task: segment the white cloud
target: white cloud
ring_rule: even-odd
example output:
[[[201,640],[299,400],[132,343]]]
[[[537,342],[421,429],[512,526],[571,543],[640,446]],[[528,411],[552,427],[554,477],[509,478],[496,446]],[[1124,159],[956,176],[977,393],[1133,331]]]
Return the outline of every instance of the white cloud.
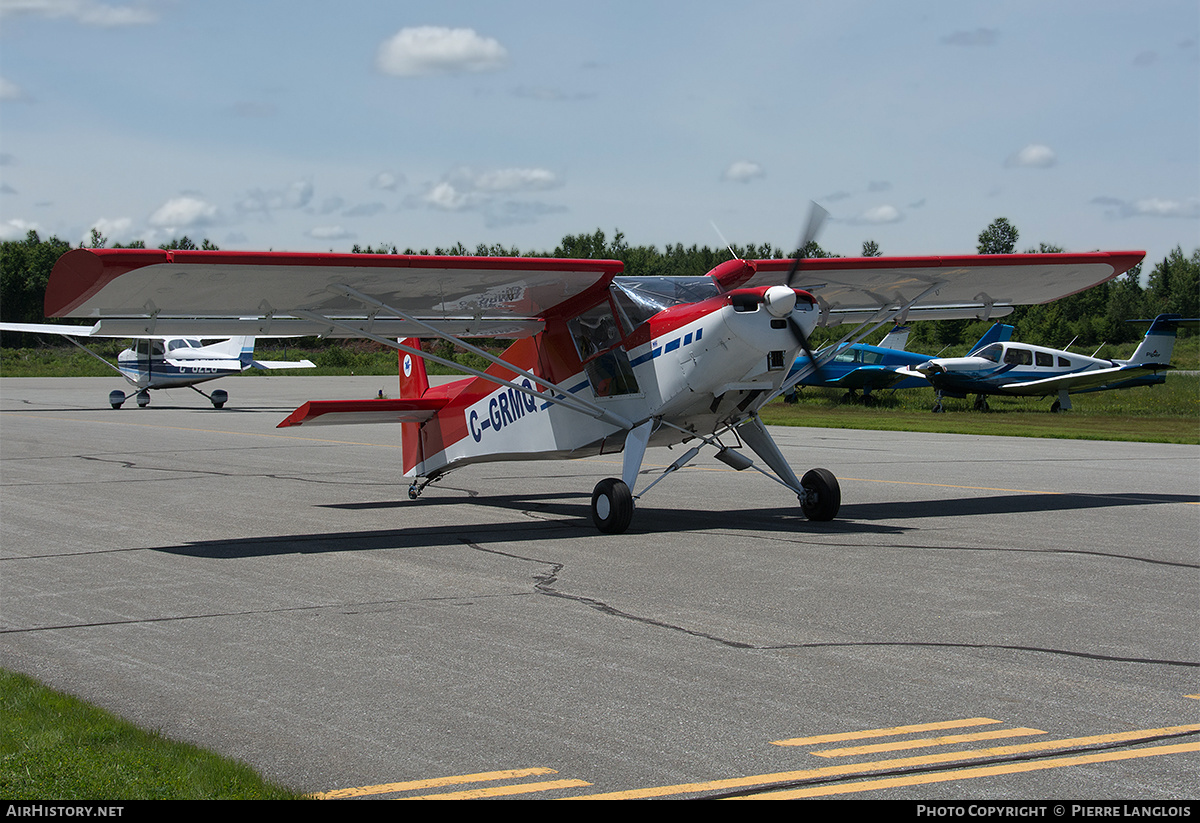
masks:
[[[863,218],[866,222],[878,224],[899,222],[902,218],[902,215],[896,207],[889,205],[883,205],[869,209],[863,214]]]
[[[509,168],[480,173],[474,177],[473,186],[476,190],[496,192],[531,190],[545,190],[558,187],[562,183],[554,173],[542,168]]]
[[[216,206],[194,197],[184,196],[169,200],[157,209],[150,217],[148,221],[151,226],[164,229],[170,232],[215,225],[220,221],[219,211]]]
[[[24,15],[55,19],[66,19],[85,25],[109,28],[134,25],[143,25],[156,22],[159,17],[147,1],[121,5],[115,5],[88,0],[5,0],[0,5],[0,17]]]
[[[41,231],[41,227],[37,223],[15,218],[0,223],[0,240],[23,240],[27,235],[29,231]]]
[[[375,175],[370,182],[370,188],[394,191],[406,181],[403,175],[398,175],[388,171],[384,171]]]
[[[1130,201],[1109,197],[1093,198],[1093,203],[1112,207],[1111,215],[1124,218],[1137,217],[1180,218],[1191,219],[1200,218],[1200,198],[1194,197],[1181,200],[1153,197]]]
[[[265,190],[257,189],[253,190],[242,200],[236,205],[240,212],[266,212],[283,209],[294,209],[303,208],[311,201],[313,194],[313,186],[311,182],[305,181],[297,181],[282,190]]]
[[[1006,159],[1005,166],[1011,168],[1049,168],[1057,164],[1057,158],[1055,152],[1047,146],[1039,144],[1031,144],[1026,146]]]
[[[13,102],[26,100],[27,98],[24,92],[19,86],[3,77],[0,77],[0,100]]]
[[[722,174],[722,179],[733,182],[746,183],[765,175],[765,171],[761,165],[752,161],[740,160],[732,163]]]
[[[312,229],[306,232],[307,235],[315,239],[324,240],[331,240],[350,239],[355,237],[354,233],[340,226],[320,226]]]
[[[457,211],[471,207],[472,199],[469,195],[458,191],[451,183],[444,181],[434,185],[421,199],[428,205],[439,210]]]
[[[496,39],[479,36],[473,29],[436,27],[402,28],[398,33],[381,44],[376,55],[375,66],[382,73],[405,77],[426,75],[489,71],[501,68],[507,61],[507,50]]]
[[[894,223],[901,221],[903,216],[899,209],[891,205],[881,205],[868,209],[849,222],[859,224],[869,224],[876,225]]]
[[[95,229],[111,243],[123,243],[135,240],[133,221],[128,217],[114,219],[102,218],[96,220],[81,239],[81,243],[89,245],[91,241],[91,230]]]
[[[994,29],[981,27],[971,31],[957,31],[939,39],[942,43],[947,45],[971,47],[982,46],[993,46],[998,40],[998,31]]]

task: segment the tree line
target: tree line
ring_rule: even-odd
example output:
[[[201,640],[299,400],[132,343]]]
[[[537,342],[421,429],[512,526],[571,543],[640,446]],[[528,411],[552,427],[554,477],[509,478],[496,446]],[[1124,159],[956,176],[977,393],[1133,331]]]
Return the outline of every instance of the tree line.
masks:
[[[1019,307],[1002,321],[1014,325],[1014,338],[1032,344],[1063,347],[1073,342],[1082,347],[1133,342],[1144,334],[1145,326],[1127,322],[1172,312],[1189,318],[1200,316],[1200,247],[1187,256],[1179,245],[1160,261],[1155,261],[1143,287],[1141,280],[1142,264],[1110,282],[1046,305]],[[699,276],[733,257],[748,259],[774,259],[802,255],[809,258],[838,256],[811,242],[801,249],[785,250],[768,243],[714,248],[676,244],[663,247],[630,245],[620,230],[609,236],[599,228],[591,234],[565,235],[554,250],[530,252],[497,244],[469,248],[460,243],[448,248],[399,250],[395,245],[354,246],[351,253],[544,257],[610,259],[621,260],[628,275]],[[43,241],[32,229],[24,239],[0,243],[0,318],[7,322],[46,323],[42,302],[48,278],[55,261],[73,246],[55,236]],[[978,339],[991,323],[974,321],[934,321],[913,324],[909,347],[914,350],[934,350],[966,346]],[[995,219],[978,237],[978,254],[1008,254],[1018,250],[1019,231],[1004,217]],[[218,249],[206,238],[198,244],[185,236],[158,247],[162,249]],[[0,341],[7,346],[32,346],[46,341],[32,335],[4,333]],[[878,244],[870,239],[862,244],[861,257],[883,256]],[[105,248],[108,240],[94,229],[88,247]],[[1059,253],[1063,249],[1044,244],[1025,252]],[[113,248],[145,248],[143,241]]]

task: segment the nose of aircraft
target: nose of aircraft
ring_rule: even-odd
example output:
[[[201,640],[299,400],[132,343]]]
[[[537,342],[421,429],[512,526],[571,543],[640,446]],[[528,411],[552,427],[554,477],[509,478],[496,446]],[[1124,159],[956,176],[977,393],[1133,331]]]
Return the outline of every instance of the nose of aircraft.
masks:
[[[797,295],[795,290],[787,286],[776,285],[767,289],[763,298],[763,303],[768,312],[773,316],[779,318],[787,317],[795,308],[797,300]]]

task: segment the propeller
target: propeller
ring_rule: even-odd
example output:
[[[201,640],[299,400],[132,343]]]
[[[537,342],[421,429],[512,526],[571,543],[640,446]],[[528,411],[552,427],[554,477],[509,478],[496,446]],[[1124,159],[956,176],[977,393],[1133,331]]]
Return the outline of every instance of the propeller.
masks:
[[[802,261],[806,256],[808,247],[816,238],[829,214],[825,209],[812,201],[804,232],[801,236],[798,250],[786,277],[785,283],[791,288]],[[790,312],[787,317],[790,328],[813,366],[815,372],[819,377],[820,371],[815,353],[812,349],[806,335]]]

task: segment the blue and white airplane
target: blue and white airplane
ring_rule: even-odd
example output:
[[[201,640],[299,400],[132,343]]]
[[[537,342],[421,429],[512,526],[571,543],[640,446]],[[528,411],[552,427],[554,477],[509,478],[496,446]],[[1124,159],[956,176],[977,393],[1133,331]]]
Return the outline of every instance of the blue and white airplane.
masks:
[[[1179,325],[1199,323],[1198,319],[1165,314],[1154,318],[1152,324],[1130,360],[1116,360],[1091,357],[1066,351],[1012,342],[996,342],[975,351],[967,357],[930,359],[916,366],[900,369],[906,374],[924,376],[939,394],[933,412],[941,412],[943,396],[965,398],[969,394],[976,394],[976,410],[986,410],[988,395],[1033,396],[1058,395],[1050,410],[1054,412],[1071,409],[1070,394],[1130,388],[1164,383]]]
[[[931,385],[923,373],[908,371],[930,360],[930,355],[905,350],[909,333],[908,326],[896,326],[878,345],[858,344],[843,344],[831,358],[826,359],[823,350],[816,353],[819,367],[816,371],[809,369],[809,373],[798,381],[798,385],[846,390],[845,401],[852,402],[858,399],[856,392],[861,392],[861,400],[865,406],[873,402],[871,391],[925,388]],[[972,348],[972,353],[992,343],[1009,340],[1013,326],[995,323]],[[810,362],[809,356],[803,355],[796,358],[789,373],[789,377],[807,368]]]
[[[187,387],[208,398],[215,408],[221,409],[228,400],[228,393],[220,388],[208,394],[197,388],[196,384],[243,372],[249,369],[281,369],[314,368],[315,364],[308,360],[294,361],[258,360],[254,358],[255,336],[233,337],[206,345],[196,337],[135,336],[122,335],[120,339],[133,339],[133,346],[119,353],[116,366],[81,343],[76,338],[115,338],[99,332],[96,327],[43,324],[0,323],[0,331],[60,335],[122,375],[134,388],[134,392],[111,391],[108,400],[114,409],[120,408],[129,397],[136,396],[137,406],[144,407],[150,403],[149,390]]]

